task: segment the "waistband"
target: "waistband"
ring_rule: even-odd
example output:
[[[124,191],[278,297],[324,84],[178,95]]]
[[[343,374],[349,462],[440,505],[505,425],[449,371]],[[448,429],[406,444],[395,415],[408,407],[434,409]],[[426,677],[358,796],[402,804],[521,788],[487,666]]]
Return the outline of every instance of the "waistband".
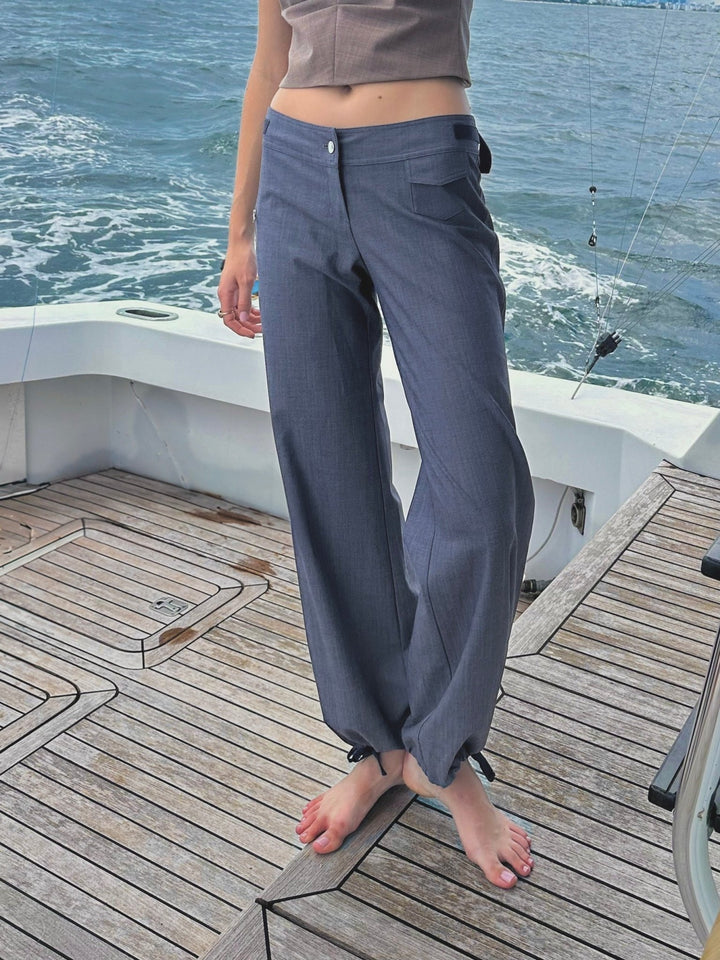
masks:
[[[422,155],[445,144],[456,145],[466,144],[471,151],[478,152],[481,144],[487,148],[478,131],[474,116],[470,114],[445,114],[391,123],[339,128],[311,123],[297,119],[268,107],[264,122],[263,137],[281,149],[332,165],[337,164],[341,156],[343,163],[354,164],[402,159],[414,155]]]

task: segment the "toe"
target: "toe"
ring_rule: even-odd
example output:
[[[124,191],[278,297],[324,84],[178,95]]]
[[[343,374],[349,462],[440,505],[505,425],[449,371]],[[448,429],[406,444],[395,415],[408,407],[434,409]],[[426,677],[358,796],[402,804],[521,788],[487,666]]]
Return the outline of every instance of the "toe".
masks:
[[[518,876],[527,876],[530,872],[531,867],[522,857],[511,848],[510,848],[503,859],[515,872]]]
[[[529,854],[531,846],[529,838],[523,834],[510,831],[510,836],[511,842],[521,847]]]
[[[314,811],[310,811],[303,816],[295,828],[296,833],[302,834],[308,830],[313,824],[317,818],[318,812]]]
[[[313,842],[313,849],[319,853],[329,853],[338,849],[342,844],[344,837],[336,830],[329,828]]]
[[[316,817],[306,825],[300,834],[301,841],[306,844],[312,842],[327,829],[327,823],[325,817]]]
[[[517,881],[517,875],[510,870],[503,864],[499,861],[495,861],[492,865],[487,868],[482,868],[488,880],[495,885],[502,888],[509,889],[516,885]]]
[[[509,820],[509,827],[516,839],[521,839],[528,847],[530,843],[530,838],[526,831],[512,820]]]
[[[511,846],[517,855],[522,859],[524,863],[532,864],[533,861],[530,853],[525,847],[511,839]]]

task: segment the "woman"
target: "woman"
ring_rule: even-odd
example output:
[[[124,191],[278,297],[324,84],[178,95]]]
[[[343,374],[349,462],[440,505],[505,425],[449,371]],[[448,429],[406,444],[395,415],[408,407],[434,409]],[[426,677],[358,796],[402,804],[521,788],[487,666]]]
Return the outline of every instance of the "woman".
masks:
[[[493,775],[482,754],[498,692],[533,520],[534,501],[529,469],[514,426],[504,344],[505,291],[498,274],[498,243],[480,186],[481,171],[489,170],[489,151],[478,133],[465,93],[471,0],[381,0],[259,0],[258,41],[244,97],[227,253],[218,291],[223,322],[238,335],[252,337],[261,330],[260,311],[251,307],[250,290],[259,273],[265,359],[273,430],[288,505],[307,637],[325,721],[350,747],[351,773],[306,806],[296,832],[320,854],[335,851],[386,789],[403,782],[415,792],[442,800],[453,814],[465,852],[495,885],[509,889],[533,869],[527,833],[494,808],[467,757],[473,756]],[[382,323],[378,302],[389,331],[423,461],[406,519],[391,479],[390,444],[380,370]]]

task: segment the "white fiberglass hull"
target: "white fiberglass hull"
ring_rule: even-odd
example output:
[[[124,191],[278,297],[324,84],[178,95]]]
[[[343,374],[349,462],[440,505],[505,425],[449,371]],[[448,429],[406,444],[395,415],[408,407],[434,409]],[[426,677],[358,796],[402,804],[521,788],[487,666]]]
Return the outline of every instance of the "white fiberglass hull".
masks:
[[[272,435],[266,387],[262,337],[242,339],[225,328],[213,314],[137,301],[102,301],[0,309],[0,485],[22,480],[39,483],[77,476],[112,466],[218,495],[287,518],[287,510]],[[720,479],[720,409],[585,383],[571,401],[575,382],[511,369],[511,388],[518,430],[530,464],[536,496],[536,516],[525,576],[547,580],[560,571],[664,458],[687,469]],[[391,348],[382,356],[385,399],[393,447],[394,481],[406,510],[411,500],[420,460],[412,423]],[[584,491],[586,516],[583,534],[570,522],[575,490]],[[142,311],[170,312],[175,319],[147,319]]]

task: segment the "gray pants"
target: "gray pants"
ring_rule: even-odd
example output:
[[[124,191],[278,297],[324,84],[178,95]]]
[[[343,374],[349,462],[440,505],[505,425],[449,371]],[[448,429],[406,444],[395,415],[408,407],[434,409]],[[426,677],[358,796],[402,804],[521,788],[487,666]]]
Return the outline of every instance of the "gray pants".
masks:
[[[272,425],[289,511],[305,627],[325,722],[347,743],[379,750],[408,749],[434,784],[448,786],[464,758],[483,749],[495,706],[523,573],[535,510],[529,466],[514,426],[504,340],[505,291],[498,273],[498,241],[481,191],[479,153],[486,150],[471,114],[445,115],[374,126],[333,128],[300,121],[269,108],[265,119],[256,227],[261,316]],[[380,365],[383,330],[375,296],[382,308],[417,437],[422,464],[406,519],[391,477],[391,458]]]

